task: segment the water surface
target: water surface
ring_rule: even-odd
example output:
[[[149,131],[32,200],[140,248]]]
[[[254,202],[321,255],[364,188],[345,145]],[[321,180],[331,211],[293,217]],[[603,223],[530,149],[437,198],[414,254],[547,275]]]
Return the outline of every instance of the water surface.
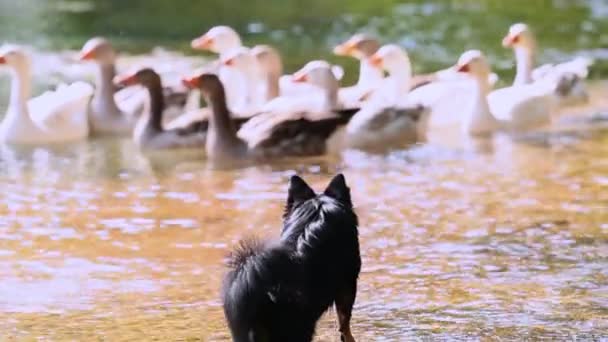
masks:
[[[364,266],[352,326],[358,341],[531,340],[608,340],[608,133],[604,123],[589,121],[590,116],[608,112],[607,82],[594,82],[592,105],[565,111],[553,130],[516,137],[497,136],[492,140],[460,145],[440,141],[380,156],[350,150],[339,156],[287,160],[235,170],[215,170],[201,160],[172,154],[142,155],[129,140],[104,139],[49,148],[0,148],[0,339],[34,340],[178,340],[225,341],[229,339],[218,299],[225,254],[242,236],[277,237],[288,177],[296,171],[320,190],[336,172],[345,172],[361,222],[360,232]],[[158,45],[186,51],[188,39],[217,23],[229,23],[245,33],[247,42],[271,41],[283,49],[292,67],[317,54],[326,57],[331,45],[363,27],[389,41],[396,40],[412,51],[419,70],[449,63],[465,48],[482,47],[490,53],[496,66],[509,74],[511,55],[497,44],[510,22],[521,19],[533,23],[548,48],[541,55],[545,61],[580,53],[598,55],[606,52],[606,1],[418,1],[403,3],[392,1],[258,1],[0,1],[3,38],[30,43],[46,51],[77,47],[90,35],[98,33],[113,37],[121,48],[140,53]],[[318,341],[337,341],[335,319],[330,315],[321,322]],[[35,82],[49,83],[42,66]]]

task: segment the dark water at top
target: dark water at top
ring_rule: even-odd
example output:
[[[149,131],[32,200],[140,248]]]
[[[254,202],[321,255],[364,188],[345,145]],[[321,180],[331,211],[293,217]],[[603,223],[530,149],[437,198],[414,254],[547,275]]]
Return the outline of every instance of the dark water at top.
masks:
[[[542,50],[541,59],[545,61],[555,61],[580,53],[606,57],[608,42],[608,0],[465,0],[461,1],[427,0],[400,1],[392,0],[308,0],[254,0],[250,1],[232,0],[129,0],[0,0],[1,39],[14,40],[50,49],[77,48],[92,35],[104,35],[112,38],[124,49],[141,52],[158,45],[189,51],[189,40],[215,25],[224,24],[232,26],[242,33],[247,44],[268,43],[278,46],[285,56],[288,69],[292,70],[308,60],[323,57],[336,60],[350,68],[354,65],[354,61],[333,58],[329,53],[334,44],[356,32],[364,31],[375,34],[385,42],[398,42],[410,51],[415,70],[430,70],[452,64],[463,50],[473,48],[482,49],[490,55],[498,72],[504,74],[512,71],[512,57],[510,52],[501,47],[500,42],[510,24],[523,20],[533,27],[538,35]],[[607,70],[601,64],[596,70]]]

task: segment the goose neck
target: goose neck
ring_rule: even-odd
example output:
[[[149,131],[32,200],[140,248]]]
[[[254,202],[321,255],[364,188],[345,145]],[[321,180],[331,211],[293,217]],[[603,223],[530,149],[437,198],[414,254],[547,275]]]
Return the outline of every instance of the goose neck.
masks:
[[[116,75],[115,64],[98,64],[96,93],[94,99],[94,104],[103,114],[108,115],[119,113],[119,110],[115,102],[114,97],[116,90],[113,80]]]
[[[519,47],[514,50],[515,51],[516,67],[516,74],[514,82],[514,85],[521,85],[528,84],[532,82],[532,72],[534,65],[534,53],[532,49],[523,47]]]
[[[279,96],[280,92],[279,81],[281,75],[277,73],[273,72],[271,72],[267,74],[266,81],[266,95],[264,100],[269,101]]]
[[[359,78],[357,84],[359,86],[368,86],[372,85],[381,80],[383,76],[381,71],[370,63],[368,59],[362,59],[360,62]]]
[[[205,95],[206,101],[209,105],[211,109],[211,114],[209,122],[208,135],[208,140],[212,140],[214,143],[229,144],[235,144],[238,139],[236,133],[233,123],[230,117],[230,113],[227,106],[225,94],[223,89],[216,89],[216,91],[211,93],[212,94]],[[208,146],[214,145],[208,142]]]
[[[29,100],[31,93],[31,74],[30,70],[26,67],[22,67],[20,68],[16,68],[12,70],[12,76],[11,93],[9,103],[9,108],[18,109],[23,112],[23,111],[27,112],[27,101]]]
[[[156,131],[162,131],[162,118],[165,105],[162,86],[160,80],[151,84],[146,85],[149,94],[150,106],[150,115],[149,119],[148,124],[149,129]]]
[[[323,87],[323,98],[322,105],[324,110],[330,111],[336,109],[338,105],[338,98],[339,86],[338,81],[334,79],[331,83]]]

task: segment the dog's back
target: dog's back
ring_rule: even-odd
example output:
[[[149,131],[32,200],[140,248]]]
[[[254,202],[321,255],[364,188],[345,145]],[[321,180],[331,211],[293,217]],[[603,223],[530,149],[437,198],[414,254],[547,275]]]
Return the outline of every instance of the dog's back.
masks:
[[[224,309],[234,341],[269,341],[312,341],[316,323],[323,313],[335,303],[341,330],[345,341],[353,341],[349,326],[352,307],[356,296],[357,280],[361,265],[358,239],[357,218],[352,208],[349,190],[341,174],[333,180],[323,194],[317,196],[304,181],[295,176],[291,179],[281,240],[273,244],[264,243],[254,240],[245,240],[233,253],[231,260],[231,269],[226,278],[224,286]]]
[[[231,269],[225,279],[223,298],[225,313],[234,341],[241,342],[310,341],[314,333],[314,324],[310,324],[311,320],[308,316],[307,310],[301,310],[308,305],[300,289],[303,281],[302,274],[298,272],[298,266],[292,255],[291,251],[279,244],[271,244],[252,239],[242,241],[239,247],[232,254],[230,263]]]

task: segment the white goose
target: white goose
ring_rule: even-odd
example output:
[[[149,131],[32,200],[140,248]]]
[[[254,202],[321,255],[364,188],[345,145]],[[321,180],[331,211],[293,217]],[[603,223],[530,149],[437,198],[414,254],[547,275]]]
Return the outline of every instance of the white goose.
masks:
[[[289,77],[289,82],[297,85],[302,89],[307,89],[305,94],[297,95],[293,93],[285,94],[281,92],[276,96],[266,102],[265,100],[268,96],[263,96],[258,92],[262,89],[268,89],[275,91],[280,88],[280,81],[274,71],[278,69],[276,65],[272,65],[276,56],[272,53],[274,49],[261,46],[250,50],[244,48],[240,48],[233,51],[227,58],[222,60],[223,65],[232,68],[243,76],[247,80],[249,95],[251,99],[249,106],[236,113],[273,112],[281,111],[282,112],[306,111],[316,106],[325,95],[326,91],[313,83],[307,82],[298,82],[294,80],[292,76],[283,76],[282,78]],[[265,78],[267,79],[261,88],[259,80]],[[336,103],[333,108],[334,109],[340,106]],[[267,68],[263,71],[259,68]],[[251,60],[257,58],[256,62]]]
[[[395,45],[385,45],[370,57],[370,63],[376,67],[386,69],[389,73],[380,90],[374,94],[352,118],[346,127],[346,144],[350,147],[370,149],[398,147],[425,140],[428,120],[430,113],[429,108],[417,102],[411,100],[408,93],[411,85],[411,71],[409,59],[402,49]]]
[[[7,112],[0,126],[0,140],[8,143],[19,144],[41,144],[65,142],[85,139],[89,133],[87,110],[93,91],[92,86],[83,82],[79,82],[69,85],[63,85],[54,91],[49,91],[37,97],[29,99],[31,88],[31,80],[30,59],[21,48],[14,46],[5,46],[0,51],[0,63],[10,67],[12,75],[12,84],[9,104]]]
[[[86,42],[81,51],[79,57],[80,61],[94,61],[97,67],[96,86],[95,93],[90,108],[89,117],[92,133],[106,135],[104,134],[130,135],[139,115],[144,109],[144,105],[147,100],[147,95],[144,91],[138,92],[136,88],[130,89],[123,91],[118,91],[113,83],[113,79],[116,75],[116,66],[115,66],[117,55],[110,42],[103,38],[95,37]]]
[[[237,32],[228,26],[215,26],[202,35],[191,42],[191,47],[196,50],[204,50],[219,54],[219,60],[226,59],[232,50],[242,47],[243,45]],[[221,65],[220,61],[216,61],[214,66],[216,66],[219,77],[225,87],[227,105],[231,111],[239,111],[241,106],[243,106],[243,98],[247,96],[246,87],[244,84],[242,75],[234,70]]]
[[[336,46],[333,51],[335,55],[352,57],[358,60],[360,64],[359,73],[359,77],[357,83],[351,87],[341,88],[339,94],[339,98],[344,107],[357,107],[366,97],[370,95],[373,90],[377,89],[383,81],[384,77],[383,70],[370,63],[369,59],[373,54],[377,52],[380,47],[379,42],[375,39],[364,34],[356,34],[345,42]]]
[[[511,26],[507,35],[503,40],[503,46],[512,48],[514,50],[516,62],[516,74],[513,85],[515,86],[529,84],[540,81],[553,83],[555,86],[555,94],[558,100],[558,105],[563,106],[571,105],[588,102],[588,94],[584,81],[588,75],[590,66],[593,64],[593,60],[585,57],[579,57],[571,61],[559,64],[546,64],[534,69],[535,60],[537,51],[537,46],[535,38],[528,25],[522,23],[518,23]]]
[[[483,135],[492,133],[498,129],[504,129],[509,131],[530,129],[549,124],[551,120],[551,111],[553,107],[552,86],[547,83],[542,83],[530,85],[514,86],[492,91],[488,81],[488,76],[490,72],[490,68],[484,55],[479,50],[472,50],[464,53],[460,58],[455,68],[460,72],[469,75],[474,84],[473,101],[463,112],[462,123],[464,131],[472,135]]]
[[[194,49],[211,51],[220,55],[220,60],[225,60],[232,51],[243,46],[241,38],[235,30],[227,26],[215,26],[206,33],[198,38],[192,41],[191,45]],[[219,76],[226,90],[227,101],[230,109],[237,112],[242,110],[242,108],[237,108],[239,104],[239,100],[246,96],[244,82],[242,75],[238,70],[228,68],[219,64]],[[264,99],[269,97],[265,95],[265,85],[269,78],[268,74],[276,69],[282,70],[282,63],[280,54],[274,49],[267,46],[261,46],[252,48],[252,53],[258,60],[260,64],[255,67],[267,73],[267,76],[259,79],[259,88],[254,91],[255,96],[260,96]],[[311,91],[311,87],[307,84],[292,82],[290,75],[283,75],[279,74],[278,81],[280,95],[305,95]],[[334,68],[335,73],[337,78],[340,79],[343,73],[342,69]],[[268,61],[280,62],[280,65],[269,66]],[[260,60],[260,58],[270,58],[266,61]]]
[[[266,45],[257,45],[251,49],[251,53],[257,60],[259,64],[258,66],[261,72],[260,86],[258,86],[258,96],[265,102],[270,101],[280,96],[304,96],[313,92],[317,91],[316,87],[307,83],[303,83],[293,82],[291,75],[283,75],[283,65],[281,56],[277,50],[270,46]],[[336,78],[339,80],[343,74],[343,70],[337,66],[333,66],[332,69]],[[242,70],[248,67],[241,64]]]
[[[468,78],[457,72],[452,68],[444,69],[428,75],[413,76],[411,63],[407,52],[397,45],[390,44],[384,46],[370,58],[371,63],[387,71],[389,75],[385,80],[381,88],[376,91],[371,97],[371,101],[387,101],[391,104],[407,95],[407,103],[412,104],[419,104],[430,109],[431,113],[428,124],[429,128],[446,127],[459,124],[462,118],[455,114],[454,108],[462,108],[469,105],[470,101],[471,85]],[[486,82],[490,88],[498,79],[495,74],[490,73]]]

